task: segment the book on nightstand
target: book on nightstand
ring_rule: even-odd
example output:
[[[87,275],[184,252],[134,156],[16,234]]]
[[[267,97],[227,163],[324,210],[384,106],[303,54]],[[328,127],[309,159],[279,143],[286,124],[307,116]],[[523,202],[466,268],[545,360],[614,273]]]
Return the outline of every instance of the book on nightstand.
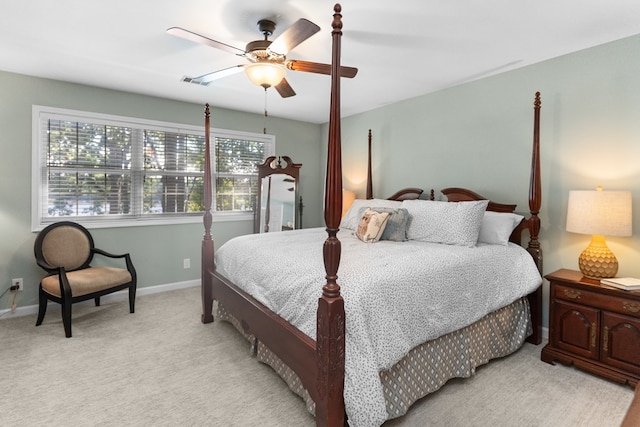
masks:
[[[601,284],[603,284],[621,289],[628,290],[640,290],[640,279],[631,277],[622,277],[624,278],[619,278],[601,279]]]

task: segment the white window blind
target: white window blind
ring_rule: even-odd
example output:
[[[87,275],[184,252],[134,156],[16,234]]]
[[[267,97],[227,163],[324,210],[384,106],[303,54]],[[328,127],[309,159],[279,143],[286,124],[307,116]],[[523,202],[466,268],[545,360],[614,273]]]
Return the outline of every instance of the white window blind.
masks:
[[[35,231],[50,223],[67,219],[95,227],[152,224],[163,222],[175,223],[200,221],[204,208],[203,194],[204,184],[204,130],[198,127],[45,107],[33,106],[34,137],[33,186],[33,227]],[[275,152],[275,137],[268,135],[222,130],[211,130],[214,185],[214,219],[235,214],[252,211],[257,193],[257,165]]]

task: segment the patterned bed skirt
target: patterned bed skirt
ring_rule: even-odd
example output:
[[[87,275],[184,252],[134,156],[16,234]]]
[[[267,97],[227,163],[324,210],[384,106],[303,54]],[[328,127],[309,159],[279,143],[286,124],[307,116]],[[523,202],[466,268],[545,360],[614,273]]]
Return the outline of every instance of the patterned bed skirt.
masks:
[[[477,367],[487,363],[492,359],[503,357],[512,353],[522,346],[525,340],[532,332],[528,299],[524,297],[505,307],[489,314],[473,324],[425,343],[413,349],[390,369],[379,373],[384,389],[388,419],[399,417],[405,414],[411,405],[421,398],[441,388],[449,379],[471,377]],[[251,336],[243,332],[239,322],[218,305],[218,318],[231,322],[250,342],[252,354],[256,354],[257,360],[271,366],[285,381],[293,392],[301,396],[310,412],[315,415],[315,404],[295,373],[264,345]]]

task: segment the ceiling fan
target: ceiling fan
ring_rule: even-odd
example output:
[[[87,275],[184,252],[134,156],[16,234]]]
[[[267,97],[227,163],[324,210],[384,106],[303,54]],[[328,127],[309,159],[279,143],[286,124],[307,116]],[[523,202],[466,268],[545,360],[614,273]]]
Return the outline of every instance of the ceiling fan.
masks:
[[[275,31],[276,23],[268,19],[261,19],[257,24],[260,32],[264,35],[264,39],[249,42],[243,50],[179,27],[172,27],[167,29],[167,33],[184,39],[214,47],[247,59],[248,63],[233,66],[196,77],[182,77],[183,81],[206,86],[212,81],[234,74],[243,70],[254,84],[267,88],[273,86],[283,98],[297,95],[285,78],[286,70],[298,71],[331,75],[331,65],[320,63],[297,60],[287,60],[286,55],[294,48],[319,31],[320,27],[306,19],[300,19],[288,28],[273,41],[268,39]],[[357,73],[357,68],[341,66],[341,77],[353,78]]]

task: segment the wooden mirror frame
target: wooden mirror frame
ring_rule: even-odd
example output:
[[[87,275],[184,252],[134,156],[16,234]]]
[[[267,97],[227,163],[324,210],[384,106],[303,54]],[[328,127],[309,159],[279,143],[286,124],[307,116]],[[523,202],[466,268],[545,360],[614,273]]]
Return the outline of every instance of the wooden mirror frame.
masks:
[[[261,216],[262,206],[262,190],[263,178],[278,174],[283,174],[291,176],[294,181],[294,193],[293,197],[294,209],[294,228],[300,228],[301,222],[299,206],[299,171],[302,165],[301,163],[294,163],[290,157],[286,156],[269,156],[263,163],[257,166],[258,170],[258,185],[257,198],[254,213],[254,233],[260,233]],[[269,222],[269,208],[266,211],[266,222]],[[284,167],[282,164],[283,159],[286,164]]]

